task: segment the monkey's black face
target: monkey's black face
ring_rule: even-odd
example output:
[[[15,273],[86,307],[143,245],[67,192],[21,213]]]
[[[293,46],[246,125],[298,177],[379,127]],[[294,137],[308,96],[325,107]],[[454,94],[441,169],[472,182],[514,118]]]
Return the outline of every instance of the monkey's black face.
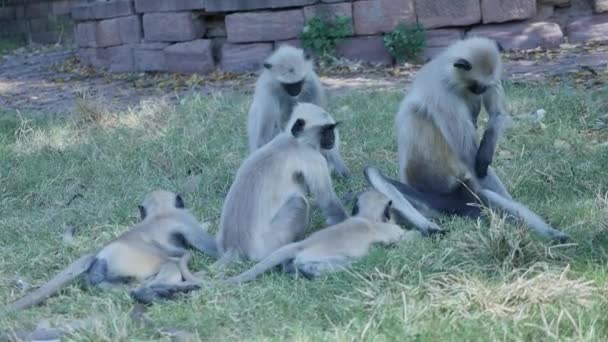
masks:
[[[483,94],[488,88],[487,86],[480,84],[477,82],[471,82],[468,87],[467,89],[474,94],[479,95]]]
[[[283,88],[289,95],[294,97],[299,95],[303,87],[304,80],[300,80],[300,81],[292,83],[281,83],[281,84]]]
[[[320,147],[323,149],[329,150],[333,148],[335,144],[335,131],[334,133],[335,124],[331,124],[324,127],[322,129],[320,133]]]

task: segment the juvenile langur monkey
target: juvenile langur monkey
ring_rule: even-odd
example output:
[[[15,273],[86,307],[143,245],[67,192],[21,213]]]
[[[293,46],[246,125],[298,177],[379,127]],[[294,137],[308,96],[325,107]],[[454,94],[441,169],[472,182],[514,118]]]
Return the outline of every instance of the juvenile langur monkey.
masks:
[[[262,72],[256,83],[253,100],[248,115],[248,133],[250,153],[256,150],[267,143],[284,129],[291,129],[291,126],[286,126],[289,122],[296,104],[300,102],[308,102],[324,108],[326,107],[326,99],[324,91],[319,79],[313,68],[313,62],[311,57],[301,49],[282,44],[264,63]],[[339,151],[339,140],[336,140],[335,146],[331,149],[323,152],[330,165],[341,177],[348,177],[349,171],[344,162]]]
[[[337,125],[321,107],[308,103],[300,103],[294,109],[294,117],[308,117],[310,120],[296,119],[291,128],[277,135],[268,143],[247,157],[238,170],[234,181],[228,193],[222,210],[220,226],[216,239],[218,249],[222,256],[218,264],[226,264],[236,257],[257,261],[261,260],[280,247],[302,238],[309,221],[309,204],[306,196],[307,190],[311,193],[330,225],[336,224],[347,218],[347,214],[334,191],[328,165],[320,151],[334,148],[335,138],[334,130]]]
[[[376,243],[389,244],[401,240],[406,232],[394,223],[392,203],[387,197],[376,191],[368,191],[358,196],[357,200],[353,208],[352,216],[342,222],[318,231],[303,240],[285,245],[274,252],[250,269],[236,276],[222,281],[228,283],[240,283],[253,280],[261,274],[279,265],[286,265],[287,272],[297,272],[310,280],[324,273],[334,272],[342,270],[351,263],[367,255],[371,246]]]
[[[418,73],[396,116],[397,136],[401,183],[386,177],[373,167],[366,168],[365,174],[372,186],[392,199],[394,203],[414,224],[423,225],[427,221],[416,209],[421,210],[429,216],[433,213],[442,212],[477,217],[481,214],[481,207],[466,205],[479,199],[490,207],[503,210],[521,220],[532,230],[544,236],[564,241],[568,236],[550,226],[525,206],[513,200],[503,184],[490,165],[499,139],[510,120],[510,116],[505,109],[503,88],[501,84],[501,58],[497,44],[490,39],[475,37],[455,42],[424,66]],[[489,121],[480,143],[477,136],[477,119],[483,104],[489,116]]]
[[[212,256],[217,256],[217,249],[213,239],[190,212],[184,208],[182,197],[171,192],[159,190],[148,194],[139,208],[142,220],[126,232],[97,251],[83,256],[71,264],[49,281],[33,292],[20,299],[6,305],[3,309],[12,310],[25,309],[40,303],[83,274],[89,284],[103,288],[113,284],[134,281],[151,284],[177,284],[183,281],[195,281],[196,279],[189,271],[187,265],[191,254],[185,249],[188,244]]]

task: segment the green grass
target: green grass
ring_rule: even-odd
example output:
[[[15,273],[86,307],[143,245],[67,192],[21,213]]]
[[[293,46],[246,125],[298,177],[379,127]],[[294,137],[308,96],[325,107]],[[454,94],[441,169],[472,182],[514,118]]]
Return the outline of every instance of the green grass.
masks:
[[[607,193],[608,131],[592,129],[597,121],[605,120],[607,90],[581,92],[571,89],[510,87],[508,93],[514,116],[521,116],[541,108],[548,112],[542,125],[521,120],[504,136],[494,165],[515,197],[574,237],[575,245],[553,247],[522,228],[505,224],[499,216],[477,221],[446,217],[440,223],[452,231],[443,238],[405,242],[393,248],[374,248],[370,256],[353,266],[349,272],[328,276],[313,282],[273,273],[240,287],[213,287],[150,308],[149,317],[160,327],[178,328],[194,333],[202,340],[379,340],[461,341],[466,340],[604,340],[608,338],[608,197]],[[125,113],[105,114],[98,102],[84,102],[76,115],[30,120],[7,111],[0,116],[0,303],[20,296],[17,279],[38,286],[81,254],[112,239],[137,221],[137,205],[146,193],[158,187],[181,192],[196,215],[211,222],[215,231],[224,197],[246,152],[245,121],[250,95],[221,95],[186,98],[176,108],[155,102]],[[37,308],[14,314],[0,314],[0,330],[30,328],[46,318],[56,325],[90,316],[96,321],[93,328],[71,334],[69,339],[120,341],[169,339],[152,328],[138,326],[127,318],[132,305],[126,289],[106,292],[75,283]],[[335,98],[330,110],[341,121],[342,152],[355,177],[350,182],[336,181],[338,194],[366,188],[360,168],[371,161],[396,177],[397,163],[393,118],[403,94],[395,92],[353,93]],[[62,234],[68,226],[78,228],[73,245],[62,243]],[[192,268],[203,269],[213,261],[196,253]],[[203,181],[195,187],[188,173],[201,175]],[[322,228],[320,214],[315,211],[314,229]],[[251,264],[240,264],[228,271],[234,274]],[[77,193],[83,196],[66,205]]]
[[[25,44],[22,39],[1,38],[0,39],[0,56],[9,53],[18,48],[25,45]]]

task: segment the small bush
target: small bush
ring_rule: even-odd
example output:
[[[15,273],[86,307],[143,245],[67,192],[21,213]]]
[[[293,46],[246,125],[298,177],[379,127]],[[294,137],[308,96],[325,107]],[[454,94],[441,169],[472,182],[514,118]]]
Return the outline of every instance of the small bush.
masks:
[[[336,16],[333,20],[326,16],[317,16],[306,22],[300,37],[305,48],[310,50],[319,56],[326,57],[335,55],[336,42],[339,39],[352,35],[352,31],[350,23],[351,18],[346,16]]]
[[[391,32],[386,34],[384,38],[384,44],[388,51],[398,63],[401,63],[408,60],[416,60],[426,45],[426,37],[424,29],[419,23],[409,25],[401,23]]]

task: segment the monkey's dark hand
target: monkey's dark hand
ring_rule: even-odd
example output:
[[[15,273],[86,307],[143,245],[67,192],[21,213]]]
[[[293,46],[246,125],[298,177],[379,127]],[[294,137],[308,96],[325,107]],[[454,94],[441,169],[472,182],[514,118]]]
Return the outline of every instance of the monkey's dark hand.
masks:
[[[488,169],[493,159],[494,150],[491,145],[492,144],[487,143],[487,139],[483,139],[477,152],[475,163],[475,171],[478,178],[483,178],[487,175]]]

